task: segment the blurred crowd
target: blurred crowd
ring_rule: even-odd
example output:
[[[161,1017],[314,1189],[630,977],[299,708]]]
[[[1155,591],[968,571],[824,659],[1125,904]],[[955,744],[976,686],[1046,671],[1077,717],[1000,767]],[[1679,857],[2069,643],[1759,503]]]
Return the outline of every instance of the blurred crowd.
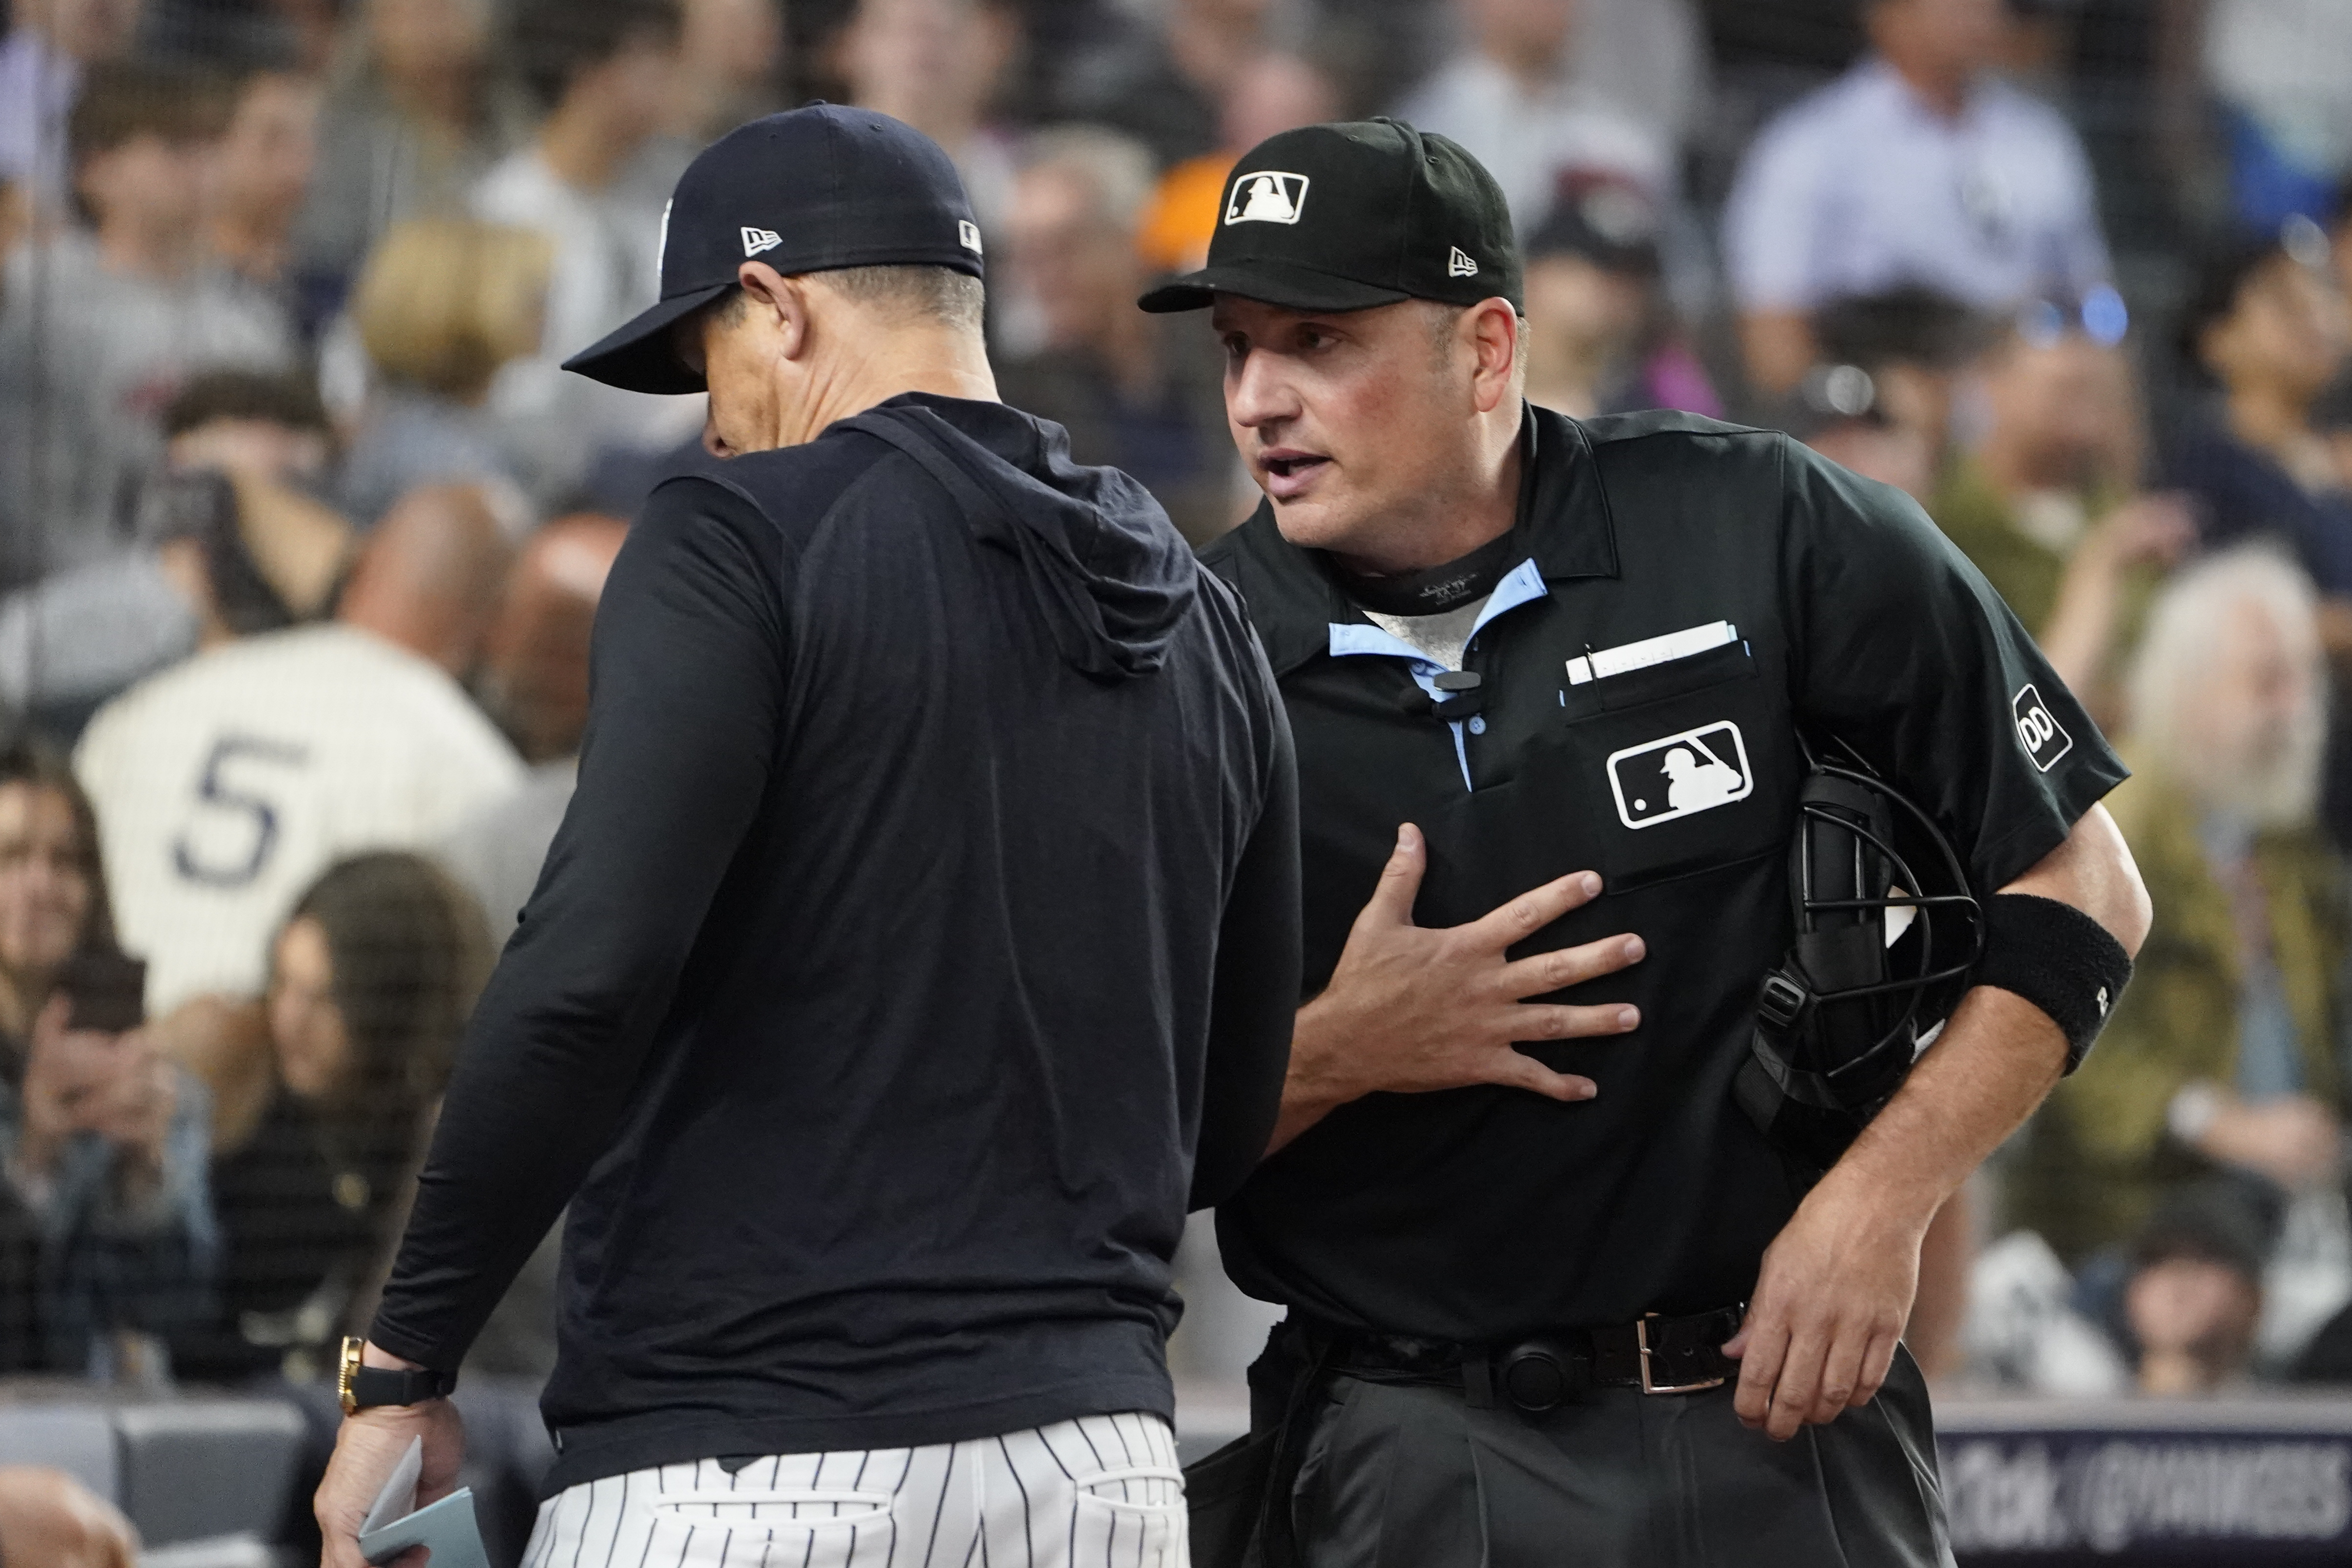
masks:
[[[368,1315],[463,1022],[562,814],[585,715],[589,625],[628,516],[702,419],[699,400],[617,393],[557,367],[654,297],[667,188],[708,139],[751,116],[818,96],[891,112],[937,138],[963,172],[990,258],[990,333],[1005,399],[1066,426],[1077,458],[1129,468],[1199,543],[1254,505],[1222,416],[1220,358],[1201,320],[1134,310],[1152,279],[1201,262],[1239,153],[1292,125],[1388,111],[1461,141],[1503,184],[1526,251],[1529,397],[1577,416],[1657,406],[1773,426],[1911,495],[1997,587],[2137,770],[2111,802],[2156,899],[2156,929],[2096,1053],[1937,1225],[1913,1341],[1947,1385],[2082,1394],[2352,1379],[2352,1252],[2344,1122],[2352,1096],[2352,725],[2343,722],[2352,666],[2352,5],[2321,0],[9,0],[0,49],[0,1370],[134,1385],[316,1384],[339,1334]],[[544,1249],[476,1353],[477,1370],[533,1377],[549,1365],[551,1253]]]

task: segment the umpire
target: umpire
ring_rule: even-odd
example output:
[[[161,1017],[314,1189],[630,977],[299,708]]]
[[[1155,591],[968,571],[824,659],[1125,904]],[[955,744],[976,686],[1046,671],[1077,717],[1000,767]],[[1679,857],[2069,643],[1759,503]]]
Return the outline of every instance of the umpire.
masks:
[[[706,150],[679,179],[665,229],[661,301],[570,365],[624,388],[710,395],[705,460],[656,487],[614,566],[594,627],[592,710],[574,798],[468,1034],[373,1331],[345,1347],[343,1432],[317,1504],[331,1564],[358,1568],[357,1525],[411,1436],[423,1437],[425,1498],[454,1483],[460,1434],[446,1396],[468,1342],[567,1199],[557,1366],[541,1402],[557,1453],[530,1552],[539,1564],[1014,1562],[1181,1561],[1184,1524],[1162,1342],[1176,1316],[1169,1268],[1187,1206],[1217,1200],[1250,1171],[1273,1128],[1297,989],[1296,792],[1279,702],[1243,613],[1132,479],[1069,463],[1061,432],[1000,405],[982,347],[980,237],[951,164],[934,143],[883,115],[818,105],[743,126]]]
[[[1242,594],[1274,667],[1299,748],[1307,971],[1275,1151],[1218,1216],[1224,1262],[1244,1290],[1290,1309],[1253,1374],[1255,1448],[1288,1428],[1261,1530],[1313,1565],[1884,1565],[1947,1563],[1925,1384],[1900,1342],[1929,1218],[2085,1047],[2147,924],[2145,892],[2100,799],[2125,772],[1994,593],[1903,495],[1826,463],[1780,436],[1664,412],[1574,421],[1524,405],[1520,269],[1501,192],[1457,145],[1390,120],[1286,132],[1239,161],[1204,268],[1144,297],[1146,310],[1212,310],[1233,433],[1266,500],[1205,557]],[[1759,982],[1792,944],[1790,847],[1806,769],[1800,731],[1843,742],[1940,825],[1986,901],[1979,981],[1886,1107],[1824,1175],[1770,1142],[1733,1096],[1758,1021]]]

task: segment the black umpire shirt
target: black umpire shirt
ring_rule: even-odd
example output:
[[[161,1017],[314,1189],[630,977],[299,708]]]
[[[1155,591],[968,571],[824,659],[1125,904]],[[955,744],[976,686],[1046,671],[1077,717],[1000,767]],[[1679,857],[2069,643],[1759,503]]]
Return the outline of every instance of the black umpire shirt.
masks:
[[[1298,984],[1295,783],[1277,697],[1243,613],[1133,479],[1069,464],[1060,431],[999,405],[908,394],[799,447],[705,464],[658,487],[614,566],[594,627],[591,722],[574,796],[530,901],[473,1019],[372,1338],[426,1365],[450,1369],[568,1197],[557,1366],[541,1403],[560,1453],[546,1489],[695,1458],[897,1447],[975,1438],[1094,1412],[1172,1412],[1162,1341],[1177,1312],[1168,1270],[1188,1204],[1223,1196],[1263,1152],[1277,1108]]]
[[[1341,1108],[1268,1161],[1218,1214],[1224,1263],[1244,1289],[1338,1324],[1470,1342],[1727,1306],[1749,1295],[1764,1248],[1792,1214],[1803,1189],[1731,1100],[1761,976],[1792,940],[1786,859],[1802,770],[1793,726],[1843,737],[1949,831],[1980,892],[2003,886],[2046,856],[2126,772],[1997,595],[1907,497],[1841,469],[1784,437],[1660,412],[1576,422],[1536,409],[1526,425],[1517,536],[1525,556],[1489,598],[1465,663],[1482,677],[1483,712],[1451,722],[1432,710],[1437,667],[1367,621],[1321,557],[1284,542],[1266,506],[1203,557],[1241,591],[1271,659],[1294,726],[1300,775],[1307,995],[1325,984],[1405,820],[1423,828],[1431,853],[1416,921],[1453,926],[1570,870],[1597,869],[1607,892],[1515,950],[1515,957],[1632,931],[1647,940],[1645,962],[1553,999],[1638,1004],[1643,1023],[1630,1036],[1522,1047],[1551,1068],[1590,1075],[1599,1097],[1572,1105],[1496,1086],[1366,1099]]]

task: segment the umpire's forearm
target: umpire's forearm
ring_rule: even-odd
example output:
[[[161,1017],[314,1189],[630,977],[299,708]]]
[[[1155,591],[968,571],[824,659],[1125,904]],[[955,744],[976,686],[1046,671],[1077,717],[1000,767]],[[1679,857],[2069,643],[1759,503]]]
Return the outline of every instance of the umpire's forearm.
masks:
[[[1922,1058],[1902,1088],[1815,1190],[1823,1202],[1851,1202],[1922,1234],[1934,1215],[1968,1177],[2040,1104],[2063,1071],[2067,1043],[2057,1025],[2034,1005],[2006,991],[1980,986],[1968,993],[1935,1044]]]
[[[1916,1220],[1921,1231],[1956,1188],[2037,1109],[2066,1068],[2069,1044],[2061,1027],[2032,1002],[1994,986],[1972,988],[1894,1098],[1821,1184],[1833,1198],[1844,1196],[1892,1217]],[[2097,921],[2130,953],[2146,939],[2151,915],[2145,887],[2118,829],[2105,807],[2094,805],[2053,851],[2000,891],[2062,900]]]

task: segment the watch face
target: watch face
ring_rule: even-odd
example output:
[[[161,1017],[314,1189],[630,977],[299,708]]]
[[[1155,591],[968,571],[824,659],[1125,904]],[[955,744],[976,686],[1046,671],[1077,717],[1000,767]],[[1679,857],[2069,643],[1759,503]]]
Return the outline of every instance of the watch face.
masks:
[[[339,1363],[337,1383],[340,1405],[346,1415],[354,1415],[357,1409],[354,1382],[362,1363],[364,1341],[357,1337],[346,1337],[343,1342]]]

